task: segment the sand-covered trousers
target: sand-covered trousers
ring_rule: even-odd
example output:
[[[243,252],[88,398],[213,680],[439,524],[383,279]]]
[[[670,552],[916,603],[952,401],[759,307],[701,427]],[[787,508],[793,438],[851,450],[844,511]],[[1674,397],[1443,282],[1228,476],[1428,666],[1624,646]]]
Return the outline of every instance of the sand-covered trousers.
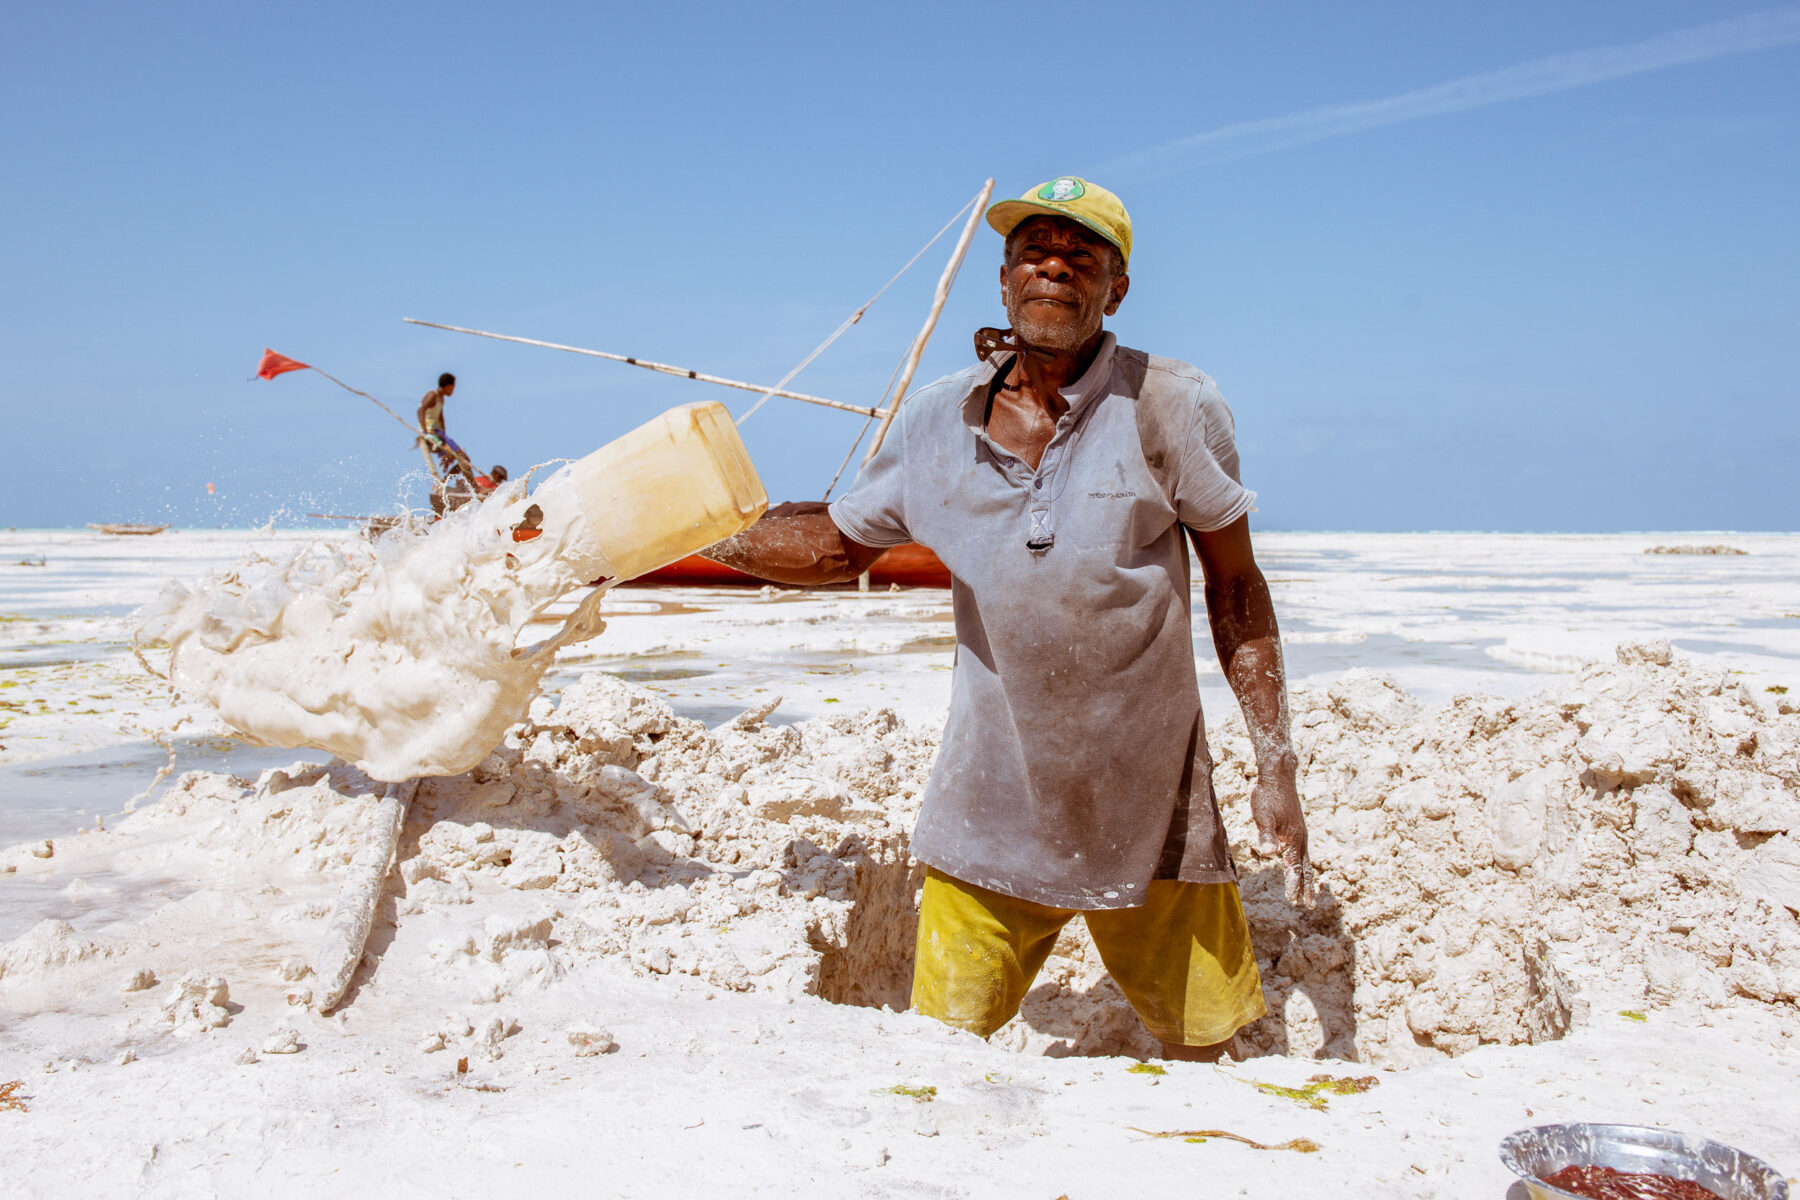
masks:
[[[1239,1028],[1266,1013],[1259,976],[1237,884],[1152,880],[1145,905],[1130,908],[1081,911],[1102,961],[1151,1034],[1166,1043],[1206,1046],[1225,1041]],[[1047,958],[1062,928],[1079,910],[1050,907],[981,888],[928,868],[921,903],[911,1007],[946,1023],[987,1037],[1012,1018]]]

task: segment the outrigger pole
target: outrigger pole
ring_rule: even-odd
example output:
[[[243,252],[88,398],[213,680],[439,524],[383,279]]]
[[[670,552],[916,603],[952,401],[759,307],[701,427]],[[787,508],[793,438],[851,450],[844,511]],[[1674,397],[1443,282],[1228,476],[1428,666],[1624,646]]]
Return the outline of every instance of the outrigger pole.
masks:
[[[865,466],[879,449],[906,393],[955,280],[976,228],[986,209],[987,202],[995,185],[995,179],[989,178],[975,200],[968,220],[938,282],[933,301],[925,322],[913,342],[892,393],[881,415],[881,420],[864,459]]]
[[[768,395],[773,395],[875,418],[881,415],[880,409],[854,405],[798,392],[777,389],[716,376],[689,369],[638,358],[518,336],[508,335],[405,317],[407,323],[493,339],[547,348],[624,363],[661,373]]]

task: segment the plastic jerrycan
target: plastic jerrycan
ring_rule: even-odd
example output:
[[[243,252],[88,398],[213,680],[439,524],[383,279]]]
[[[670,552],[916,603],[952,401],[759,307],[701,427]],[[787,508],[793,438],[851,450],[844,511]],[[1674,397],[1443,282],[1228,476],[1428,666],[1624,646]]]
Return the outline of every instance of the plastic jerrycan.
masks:
[[[610,569],[606,573],[619,581],[640,576],[745,530],[768,509],[768,497],[726,407],[711,400],[675,407],[574,463],[572,483]]]

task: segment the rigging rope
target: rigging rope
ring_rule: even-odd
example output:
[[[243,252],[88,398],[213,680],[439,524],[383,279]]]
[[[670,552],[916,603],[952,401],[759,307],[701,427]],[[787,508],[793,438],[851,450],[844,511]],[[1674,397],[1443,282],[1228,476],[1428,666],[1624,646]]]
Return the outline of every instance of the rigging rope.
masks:
[[[779,390],[783,388],[826,349],[861,319],[868,309],[924,255],[947,232],[956,224],[976,201],[972,199],[961,207],[945,225],[888,281],[872,297],[856,310],[805,358],[759,398],[735,423],[740,427],[765,404]]]
[[[875,418],[865,418],[865,422],[829,484],[822,498],[822,502],[829,500],[832,493],[868,430]]]
[[[378,399],[371,395],[347,384],[315,366],[310,366],[311,370],[345,390],[370,400],[417,436],[422,433],[418,426],[406,420]]]
[[[844,459],[827,488],[822,499],[828,501],[832,493],[874,420],[873,416],[865,417],[865,421]],[[888,400],[890,392],[907,358],[904,354],[897,364],[882,394],[884,404]],[[959,262],[950,274],[950,284],[953,286],[963,264]],[[963,210],[959,210],[958,216],[968,209],[966,204]]]
[[[867,417],[856,438],[822,497],[822,501],[829,501],[831,494],[876,417],[872,414]],[[882,393],[883,402],[885,403],[907,359],[907,354],[903,354],[898,361]]]

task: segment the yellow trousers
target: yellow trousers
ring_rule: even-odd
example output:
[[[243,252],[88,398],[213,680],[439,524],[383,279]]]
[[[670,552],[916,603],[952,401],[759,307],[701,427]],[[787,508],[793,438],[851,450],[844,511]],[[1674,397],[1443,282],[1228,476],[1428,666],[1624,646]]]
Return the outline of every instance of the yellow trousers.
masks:
[[[1151,881],[1144,906],[1081,912],[1104,964],[1151,1034],[1168,1044],[1215,1045],[1265,1013],[1262,988],[1236,883],[1206,883]],[[1079,911],[1045,906],[981,888],[928,868],[920,911],[911,1007],[946,1023],[986,1037],[1012,1019],[1063,927]]]

